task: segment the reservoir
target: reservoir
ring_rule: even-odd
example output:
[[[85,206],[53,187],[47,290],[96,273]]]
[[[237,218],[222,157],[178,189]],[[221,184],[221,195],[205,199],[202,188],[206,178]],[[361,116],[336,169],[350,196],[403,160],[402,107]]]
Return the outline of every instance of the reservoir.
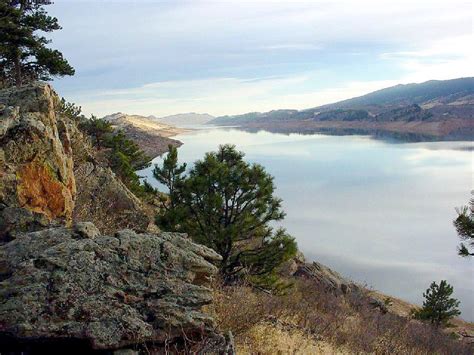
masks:
[[[369,136],[357,135],[340,136],[316,134],[307,135],[261,132],[248,132],[232,128],[212,128],[199,129],[174,137],[184,143],[178,150],[179,161],[191,164],[209,151],[215,150],[220,144],[231,143],[245,153],[248,161],[261,164],[275,179],[276,195],[283,199],[283,208],[288,216],[277,225],[283,227],[296,238],[299,247],[308,261],[317,260],[359,283],[420,305],[423,293],[433,281],[447,280],[454,288],[454,296],[461,301],[462,318],[474,321],[474,260],[459,257],[456,250],[459,240],[452,223],[457,215],[455,208],[468,203],[473,187],[473,142],[428,142],[408,143],[373,139]],[[138,173],[155,186],[159,185],[152,177],[152,167]],[[152,163],[160,164],[162,158],[157,157]]]

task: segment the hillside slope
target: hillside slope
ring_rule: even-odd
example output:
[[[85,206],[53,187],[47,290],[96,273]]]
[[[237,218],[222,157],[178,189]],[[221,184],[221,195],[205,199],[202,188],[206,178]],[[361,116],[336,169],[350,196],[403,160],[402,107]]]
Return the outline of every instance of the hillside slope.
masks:
[[[429,102],[437,101],[441,104],[450,104],[455,105],[463,103],[474,103],[474,78],[461,78],[449,80],[432,80],[417,84],[401,84],[380,90],[358,97],[319,107],[319,109],[324,108],[334,109],[335,108],[353,108],[371,105],[379,105],[383,106],[390,105],[398,105],[402,106],[416,104],[422,105]],[[467,98],[468,102],[463,101]]]
[[[399,353],[431,354],[435,353],[472,354],[472,325],[455,319],[454,328],[443,331],[410,319],[384,303],[386,296],[368,294],[367,290],[319,263],[307,263],[301,255],[281,266],[280,277],[294,285],[281,295],[242,285],[209,287],[217,269],[215,265],[222,258],[212,250],[197,244],[184,234],[159,232],[145,211],[144,203],[127,188],[100,157],[100,153],[77,127],[78,122],[63,112],[58,97],[52,88],[43,82],[0,91],[0,349],[1,353],[88,353],[100,349],[109,354],[117,350],[130,354],[170,353],[235,354],[232,333],[240,353],[393,353],[394,348]],[[412,306],[393,300],[394,306],[408,310]]]

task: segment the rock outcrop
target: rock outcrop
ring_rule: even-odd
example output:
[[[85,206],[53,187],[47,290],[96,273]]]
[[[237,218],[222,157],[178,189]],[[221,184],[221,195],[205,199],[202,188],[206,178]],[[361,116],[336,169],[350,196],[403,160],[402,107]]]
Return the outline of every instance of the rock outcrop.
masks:
[[[298,265],[297,269],[294,273],[293,276],[307,279],[317,284],[321,288],[327,291],[346,294],[360,289],[360,287],[353,282],[345,278],[337,272],[318,262],[313,262],[311,263],[302,263]]]
[[[289,277],[303,278],[315,284],[315,286],[327,292],[338,294],[346,294],[355,291],[360,291],[361,287],[350,280],[345,278],[341,275],[328,267],[316,261],[310,263],[306,261],[304,255],[299,251],[295,258],[291,259],[284,264],[282,266],[279,272],[282,276]]]
[[[219,260],[220,256],[210,249],[193,243],[185,235],[169,233],[154,234],[137,234],[130,230],[123,230],[112,236],[102,235],[92,223],[79,223],[72,228],[58,227],[20,235],[14,240],[0,247],[0,273],[1,277],[0,300],[0,344],[2,349],[20,350],[33,347],[40,342],[44,346],[64,339],[85,349],[115,349],[133,346],[167,345],[190,349],[197,344],[199,349],[225,349],[228,345],[225,338],[215,332],[212,318],[201,310],[212,301],[212,291],[204,285],[216,271],[216,267],[210,262]]]
[[[76,184],[73,171],[73,161],[69,131],[58,118],[56,114],[56,108],[58,104],[58,97],[48,84],[35,84],[18,89],[0,90],[0,201],[4,207],[15,208],[24,208],[29,211],[43,216],[50,220],[61,220],[67,223],[71,223],[74,207],[74,200],[76,192]],[[1,241],[6,235],[0,235]]]
[[[138,231],[146,231],[152,219],[152,215],[144,206],[111,171],[79,129],[76,122],[61,112],[59,98],[50,85],[43,83],[34,83],[18,89],[13,88],[0,91],[0,242],[11,239],[13,231],[31,231],[53,223],[69,224],[80,221],[92,221],[102,232],[111,233],[124,228],[132,228]]]

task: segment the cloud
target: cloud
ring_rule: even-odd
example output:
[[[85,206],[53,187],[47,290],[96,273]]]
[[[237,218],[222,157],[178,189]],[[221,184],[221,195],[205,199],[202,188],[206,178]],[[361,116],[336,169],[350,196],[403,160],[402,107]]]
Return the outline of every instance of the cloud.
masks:
[[[320,50],[324,48],[320,45],[311,44],[307,44],[301,43],[302,44],[295,43],[291,44],[291,43],[287,44],[278,44],[268,45],[260,47],[261,49],[266,50]]]
[[[360,95],[394,84],[472,75],[472,6],[469,1],[455,0],[450,2],[421,0],[392,2],[375,0],[348,1],[227,1],[223,2],[197,1],[162,2],[141,0],[96,2],[75,0],[66,2],[56,1],[48,10],[58,17],[64,29],[53,34],[53,45],[59,48],[76,68],[76,77],[58,80],[55,85],[63,96],[82,105],[86,112],[100,114],[118,111],[163,115],[189,111],[209,112],[217,115],[269,110],[279,108],[306,108]]]
[[[302,91],[301,87],[306,85],[316,78],[318,73],[302,73],[296,76],[253,78],[246,79],[232,78],[213,78],[194,80],[182,80],[158,82],[132,88],[107,90],[101,90],[93,92],[86,91],[68,98],[83,106],[84,111],[88,114],[94,113],[100,115],[118,111],[147,115],[152,114],[162,116],[179,112],[208,112],[213,115],[236,114],[252,111],[265,111],[281,108],[290,108],[303,109],[348,98],[373,91],[397,83],[393,81],[355,82],[346,83],[342,86],[315,91]]]
[[[465,76],[474,76],[474,67],[472,64],[474,61],[474,48],[472,45],[474,38],[472,34],[458,36],[438,40],[414,50],[408,51],[381,53],[379,57],[383,60],[387,60],[400,67],[406,74],[402,80],[419,81],[431,79],[446,79]]]

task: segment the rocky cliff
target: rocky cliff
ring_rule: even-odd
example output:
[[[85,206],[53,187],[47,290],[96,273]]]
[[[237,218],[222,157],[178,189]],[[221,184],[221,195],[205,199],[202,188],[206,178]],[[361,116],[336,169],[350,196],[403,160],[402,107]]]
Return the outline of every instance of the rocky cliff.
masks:
[[[232,343],[215,330],[214,321],[202,308],[213,300],[211,290],[205,286],[216,270],[212,263],[221,257],[210,249],[194,244],[184,235],[164,233],[136,233],[155,230],[150,213],[143,204],[114,174],[78,128],[76,122],[62,111],[59,98],[49,85],[41,82],[19,88],[0,91],[0,351],[30,353],[58,351],[80,351],[84,353],[99,349],[108,351],[127,348],[139,350],[150,349],[157,353],[172,351],[219,353],[233,353]]]
[[[150,223],[150,214],[141,203],[110,170],[77,127],[76,122],[61,112],[59,97],[49,85],[44,83],[36,83],[17,89],[0,90],[0,239],[9,238],[10,231],[21,226],[31,229],[35,225],[41,226],[54,222],[70,224],[74,221],[93,221],[102,232],[112,232],[125,228],[145,231]]]
[[[73,157],[68,127],[54,114],[58,103],[58,97],[48,85],[37,85],[11,90],[0,90],[0,199],[2,215],[12,214],[13,209],[23,208],[31,215],[37,215],[37,220],[46,219],[50,221],[59,220],[69,224],[72,220],[76,190],[76,183],[73,171]],[[0,228],[0,239],[5,238],[11,228],[10,224],[15,223],[15,219],[9,219]]]

